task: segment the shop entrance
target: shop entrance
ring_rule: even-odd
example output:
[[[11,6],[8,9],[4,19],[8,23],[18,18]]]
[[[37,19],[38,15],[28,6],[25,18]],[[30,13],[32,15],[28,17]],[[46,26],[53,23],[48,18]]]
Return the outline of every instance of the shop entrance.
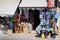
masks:
[[[35,9],[36,10],[30,10],[32,9],[28,10],[29,12],[29,20],[30,22],[33,26],[33,30],[37,29],[36,28],[39,24],[40,23],[39,14],[40,13],[39,10]]]

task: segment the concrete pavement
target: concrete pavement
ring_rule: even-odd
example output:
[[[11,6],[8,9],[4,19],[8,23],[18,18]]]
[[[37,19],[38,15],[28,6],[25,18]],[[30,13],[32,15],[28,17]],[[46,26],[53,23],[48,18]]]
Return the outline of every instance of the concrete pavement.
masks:
[[[43,40],[41,38],[35,37],[36,34],[29,33],[31,34],[27,33],[28,34],[19,33],[21,34],[17,34],[5,35],[0,35],[0,40]],[[59,37],[55,39],[49,39],[52,40],[60,40]],[[50,40],[48,39],[43,39],[46,40]]]

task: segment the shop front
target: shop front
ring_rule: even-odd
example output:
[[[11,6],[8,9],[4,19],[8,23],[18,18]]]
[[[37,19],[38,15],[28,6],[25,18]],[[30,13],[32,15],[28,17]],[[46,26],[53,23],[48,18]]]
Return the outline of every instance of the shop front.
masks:
[[[21,4],[19,5],[20,13],[22,13],[27,20],[33,25],[33,27],[34,31],[39,24],[43,24],[44,21],[40,21],[45,18],[40,18],[43,17],[40,15],[44,15],[44,17],[47,17],[48,22],[46,23],[49,24],[47,23],[51,24],[49,22],[51,21],[51,17],[53,13],[54,15],[56,10],[54,11],[51,9],[55,9],[54,2],[54,0],[49,0],[51,1],[45,0],[40,0],[42,1],[38,0],[40,1],[35,0],[31,1],[32,0],[22,0]],[[44,3],[43,4],[43,2],[44,2]],[[50,5],[50,3],[51,3],[51,4]]]
[[[9,16],[9,15],[13,15],[11,17],[14,22],[13,22],[14,23],[14,28],[12,27],[12,30],[15,31],[17,33],[17,32],[19,33],[24,30],[24,31],[28,31],[28,30],[31,31],[31,30],[35,30],[39,25],[43,25],[44,26],[44,24],[48,25],[50,28],[52,22],[55,22],[55,18],[54,16],[56,11],[56,8],[54,7],[54,0],[53,1],[39,0],[38,2],[37,0],[22,0],[20,4],[18,4],[19,3],[19,1],[14,1],[17,2],[15,6],[15,3],[10,5],[9,5],[2,8],[2,5],[0,9],[1,10],[1,13],[3,13],[3,14],[1,14],[1,16]],[[10,6],[13,6],[10,8]],[[7,9],[4,9],[6,7]],[[10,24],[10,25],[13,25],[13,24]],[[8,10],[8,8],[10,9]],[[6,15],[4,15],[5,13]],[[9,24],[6,24],[9,25]],[[51,2],[51,4],[50,3]],[[12,13],[10,14],[10,13]],[[9,20],[10,21],[10,19]],[[23,22],[25,22],[23,23]],[[23,24],[21,25],[21,24]],[[13,2],[13,1],[12,1]],[[7,4],[6,4],[7,5]],[[3,5],[4,6],[4,5]],[[2,9],[1,8],[2,8]],[[17,9],[16,9],[17,8]],[[2,11],[3,11],[3,12]],[[8,14],[9,13],[9,14]],[[7,22],[8,23],[8,22]],[[9,30],[8,31],[9,31]]]
[[[54,15],[55,15],[55,12],[56,11],[55,8],[50,9],[45,7],[43,8],[41,6],[40,8],[22,8],[23,11],[22,11],[22,13],[27,21],[30,22],[33,25],[33,28],[35,30],[38,25],[40,24],[43,25],[44,23],[50,24],[50,21],[53,20],[54,21]],[[43,18],[44,15],[45,19]],[[46,20],[44,21],[44,20]],[[52,18],[52,19],[51,19]],[[45,22],[46,21],[46,22]]]

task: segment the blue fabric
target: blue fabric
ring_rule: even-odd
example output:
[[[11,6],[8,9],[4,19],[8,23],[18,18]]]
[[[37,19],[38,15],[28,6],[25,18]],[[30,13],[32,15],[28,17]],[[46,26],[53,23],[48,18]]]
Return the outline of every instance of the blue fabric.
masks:
[[[45,1],[48,3],[48,0]]]
[[[53,39],[57,37],[54,35],[53,34],[51,38],[53,38]]]
[[[49,27],[47,30],[49,33],[51,31]]]
[[[42,18],[40,23],[42,26],[45,22],[46,24],[46,20],[43,18]]]
[[[55,14],[53,10],[52,15],[54,15]]]
[[[46,20],[46,24],[49,25],[49,22],[50,24],[48,17]]]
[[[6,31],[2,31],[2,34],[6,34]]]
[[[60,13],[56,13],[58,14],[55,14],[55,18],[58,19],[60,17]]]
[[[36,29],[40,35],[41,32],[40,31],[42,30],[42,26],[39,24]]]
[[[40,37],[42,34],[42,30],[40,30]]]
[[[54,17],[52,20],[53,21],[55,21]]]
[[[45,14],[45,12],[41,11],[40,10],[40,14]]]
[[[50,12],[46,12],[47,18],[50,18]]]
[[[52,11],[56,11],[56,8],[52,8]]]
[[[42,30],[42,26],[39,24],[36,29],[37,30],[39,31]]]
[[[9,22],[9,28],[13,28],[14,27],[13,22]]]

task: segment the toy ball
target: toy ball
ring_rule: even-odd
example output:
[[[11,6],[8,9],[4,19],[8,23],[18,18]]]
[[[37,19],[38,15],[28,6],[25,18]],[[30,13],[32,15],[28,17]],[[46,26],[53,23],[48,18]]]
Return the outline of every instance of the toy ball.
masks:
[[[54,28],[51,28],[51,32],[53,29]]]

